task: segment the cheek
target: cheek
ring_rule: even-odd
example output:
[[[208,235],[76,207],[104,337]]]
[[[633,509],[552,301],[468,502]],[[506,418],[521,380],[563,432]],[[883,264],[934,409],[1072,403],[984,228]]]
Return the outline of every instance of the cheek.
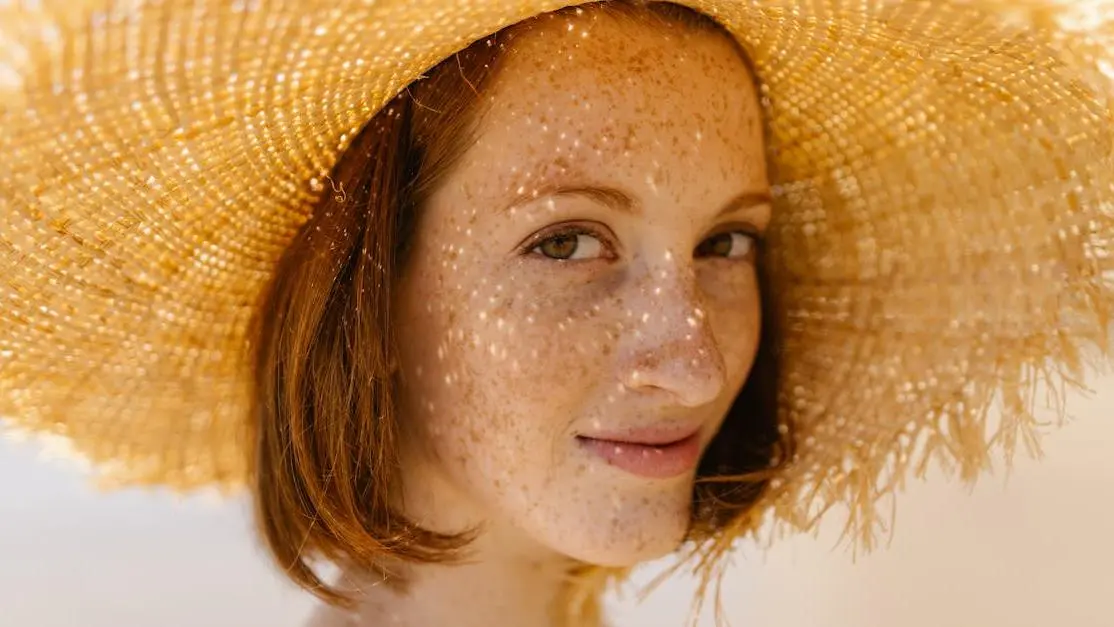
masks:
[[[547,421],[557,429],[569,420],[568,416],[582,405],[587,395],[606,374],[617,334],[599,313],[600,304],[582,289],[557,289],[529,271],[513,269],[499,292],[470,303],[468,308],[481,312],[473,317],[487,321],[473,326],[473,333],[481,339],[481,347],[469,347],[469,360],[482,363],[482,371],[474,374],[491,393],[511,397],[518,411],[511,413],[524,423]]]
[[[426,249],[416,247],[412,263],[403,279],[396,316],[398,332],[396,336],[402,372],[401,408],[409,441],[448,441],[464,445],[481,437],[475,425],[440,418],[449,414],[457,415],[453,407],[476,404],[477,386],[471,374],[477,365],[466,359],[470,347],[478,342],[468,325],[469,310],[460,295],[469,293],[469,268],[460,268],[458,251],[454,247],[437,255]]]
[[[399,339],[405,381],[404,401],[408,419],[422,427],[419,433],[443,460],[454,455],[470,467],[489,462],[504,466],[531,450],[535,457],[565,431],[606,373],[616,333],[607,327],[583,293],[552,289],[534,275],[514,268],[508,271],[493,264],[459,264],[453,272],[442,273],[436,260],[430,259],[410,275],[399,316],[406,331]],[[488,467],[483,472],[499,472],[500,468]]]
[[[761,295],[755,271],[726,274],[712,270],[702,273],[699,278],[704,295],[704,303],[708,311],[712,333],[723,358],[728,378],[735,392],[741,387],[748,374],[756,356],[761,332]]]

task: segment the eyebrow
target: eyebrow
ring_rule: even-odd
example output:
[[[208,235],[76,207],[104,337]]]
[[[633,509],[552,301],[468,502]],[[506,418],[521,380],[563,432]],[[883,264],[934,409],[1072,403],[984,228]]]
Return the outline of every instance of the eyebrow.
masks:
[[[617,188],[595,185],[548,185],[515,196],[513,200],[503,207],[500,212],[506,212],[523,203],[543,198],[557,196],[581,196],[600,203],[620,212],[636,215],[640,215],[642,210],[640,204],[627,193]],[[765,205],[773,205],[772,196],[767,191],[744,191],[732,197],[715,216],[719,217],[734,211]]]

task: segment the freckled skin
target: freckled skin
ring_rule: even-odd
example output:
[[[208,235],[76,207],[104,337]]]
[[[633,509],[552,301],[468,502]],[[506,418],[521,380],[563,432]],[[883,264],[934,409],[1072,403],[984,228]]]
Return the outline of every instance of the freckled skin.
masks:
[[[600,428],[699,425],[702,447],[713,437],[751,368],[759,337],[759,293],[752,259],[698,256],[693,251],[708,238],[742,224],[764,228],[770,217],[768,205],[718,215],[726,202],[738,193],[768,190],[758,106],[751,77],[732,44],[721,36],[673,27],[635,28],[605,16],[557,17],[518,38],[490,90],[490,109],[478,127],[478,139],[422,209],[396,306],[402,375],[404,508],[421,524],[449,532],[480,523],[504,551],[541,556],[555,554],[606,565],[631,565],[675,550],[689,523],[693,472],[665,480],[636,477],[587,452],[575,436]],[[565,222],[600,233],[604,257],[559,262],[522,248],[532,236]],[[530,192],[551,184],[604,186],[622,190],[640,205],[638,214],[617,210],[596,199],[570,195],[530,197]],[[510,210],[499,210],[521,195],[526,197]]]

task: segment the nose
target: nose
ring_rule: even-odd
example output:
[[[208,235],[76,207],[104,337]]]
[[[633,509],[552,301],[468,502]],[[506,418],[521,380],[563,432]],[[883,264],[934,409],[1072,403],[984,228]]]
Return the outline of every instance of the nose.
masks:
[[[620,343],[620,363],[622,384],[627,390],[645,392],[656,390],[670,395],[680,406],[697,407],[710,403],[719,397],[726,384],[725,363],[701,298],[694,274],[690,269],[655,272],[639,291],[638,307],[627,309],[628,324],[624,325],[623,337]]]

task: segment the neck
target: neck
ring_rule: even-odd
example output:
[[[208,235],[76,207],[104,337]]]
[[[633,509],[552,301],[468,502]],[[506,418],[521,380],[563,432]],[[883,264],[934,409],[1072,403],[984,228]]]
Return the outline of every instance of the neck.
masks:
[[[430,530],[452,532],[479,527],[478,535],[467,547],[463,560],[444,564],[388,564],[387,569],[401,582],[398,586],[372,580],[366,573],[345,572],[343,579],[356,588],[359,602],[355,615],[331,610],[331,618],[320,617],[312,625],[323,627],[443,627],[488,627],[492,625],[513,625],[525,627],[563,627],[563,603],[569,574],[577,563],[525,537],[518,529],[481,517],[478,508],[449,486],[441,476],[423,476],[410,483],[421,487],[420,491],[407,491],[404,502],[408,517]]]
[[[474,551],[467,562],[460,564],[411,566],[404,569],[405,585],[397,587],[379,586],[369,589],[361,605],[358,626],[398,625],[408,627],[433,627],[437,626],[476,627],[505,624],[527,627],[557,627],[560,623],[556,613],[567,568],[562,560],[500,554],[490,545],[492,538],[484,536],[473,545]],[[482,547],[474,546],[481,543],[489,545]]]

